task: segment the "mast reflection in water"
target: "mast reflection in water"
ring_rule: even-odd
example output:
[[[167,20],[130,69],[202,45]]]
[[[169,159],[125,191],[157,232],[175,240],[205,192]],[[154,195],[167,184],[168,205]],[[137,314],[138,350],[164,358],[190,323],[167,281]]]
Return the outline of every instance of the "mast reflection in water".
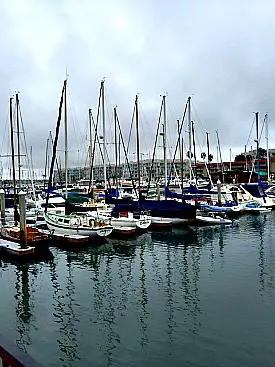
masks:
[[[48,263],[17,265],[2,261],[0,269],[1,294],[0,319],[2,332],[7,332],[17,344],[45,366],[165,366],[169,364],[175,366],[254,366],[275,364],[273,350],[275,321],[273,316],[275,295],[274,284],[275,265],[274,260],[275,217],[273,212],[259,217],[248,216],[240,218],[236,227],[192,227],[176,228],[171,231],[138,233],[132,240],[120,240],[108,239],[108,243],[83,250],[63,250],[52,248],[55,259]]]

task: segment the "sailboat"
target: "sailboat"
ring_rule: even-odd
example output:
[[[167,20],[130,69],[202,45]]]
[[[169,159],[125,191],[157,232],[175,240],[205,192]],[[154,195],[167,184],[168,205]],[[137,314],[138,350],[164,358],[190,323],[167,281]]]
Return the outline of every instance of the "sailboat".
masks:
[[[0,229],[0,236],[7,241],[10,241],[14,243],[22,243],[22,232],[18,224],[20,218],[20,214],[17,205],[16,181],[15,168],[14,136],[13,119],[13,111],[12,98],[10,98],[10,133],[12,164],[13,191],[13,215],[14,223],[2,225]],[[39,245],[43,242],[44,243],[48,239],[46,235],[41,233],[32,225],[26,226],[25,237],[28,247],[33,249]],[[19,134],[19,103],[18,92],[16,95],[16,106],[17,128]],[[21,186],[20,181],[20,152],[19,135],[18,138],[18,147],[17,147],[19,171],[19,187]],[[24,203],[24,212],[26,209]],[[27,247],[24,243],[23,247]],[[27,219],[28,214],[26,214]],[[12,248],[12,246],[9,247]]]
[[[115,232],[123,234],[123,235],[132,234],[139,229],[147,229],[151,223],[151,216],[146,211],[141,211],[137,208],[133,211],[125,207],[122,211],[116,207],[112,208],[107,203],[103,205],[100,203],[90,202],[75,204],[67,202],[66,208],[70,210],[70,214],[74,212],[79,213],[83,212],[88,213],[91,218],[98,218],[99,215],[102,221],[109,222],[113,227]],[[103,162],[103,168],[104,190],[107,191],[107,184],[111,185],[107,176],[106,161],[107,154],[106,153],[106,138],[105,115],[105,95],[104,80],[101,81],[98,111],[97,117],[101,108],[103,146],[102,151],[100,147],[100,150]],[[115,172],[116,180],[116,188],[114,191],[118,192],[117,167],[117,125],[120,129],[117,113],[117,110],[115,106],[114,111],[115,139],[115,150],[116,168]],[[91,167],[91,184],[92,182],[92,170],[94,155],[90,153]],[[98,139],[98,134],[97,129],[99,119],[96,123],[95,140]],[[95,144],[92,151],[94,152],[95,148]],[[121,132],[120,130],[120,137],[122,140]],[[135,104],[137,105],[137,96]]]
[[[47,211],[47,207],[51,185],[57,147],[58,138],[61,121],[63,101],[65,108],[65,186],[66,184],[65,193],[67,198],[67,161],[68,157],[67,138],[67,104],[66,100],[67,90],[67,78],[64,82],[62,92],[59,108],[59,112],[56,129],[56,133],[53,148],[53,154],[51,162],[46,201],[45,214],[45,220],[47,225],[53,236],[56,234],[58,236],[67,236],[69,241],[71,236],[79,235],[80,236],[93,237],[97,236],[104,237],[109,235],[112,231],[113,227],[101,221],[96,221],[84,214],[78,213],[69,215],[52,213]]]
[[[260,166],[259,145],[259,113],[257,112],[255,113],[256,123],[256,139],[255,141],[257,145],[257,168],[258,182],[256,183],[249,183],[241,185],[242,189],[246,192],[252,196],[254,201],[261,205],[261,207],[268,208],[274,208],[275,204],[271,197],[267,196],[266,192],[265,194],[264,186],[261,180],[260,175]]]
[[[147,229],[151,224],[151,216],[148,212],[137,210],[134,212],[128,210],[125,207],[124,210],[119,210],[119,208],[115,207],[112,212],[111,224],[113,225],[117,232],[127,233],[127,228],[130,228],[130,230],[128,229],[128,233],[132,233],[134,228],[141,229]],[[117,172],[117,132],[116,134],[118,121],[116,108],[114,108],[115,135],[115,142],[116,176],[116,186],[118,191]],[[139,142],[137,138],[137,155],[138,177],[138,185],[140,189],[140,174],[139,151]],[[138,137],[138,96],[136,96],[135,103],[136,127],[137,135]]]
[[[194,221],[196,216],[196,210],[195,206],[188,204],[183,201],[181,202],[174,199],[155,200],[145,197],[141,194],[139,160],[140,153],[139,152],[138,107],[138,97],[136,96],[135,104],[136,120],[136,133],[137,155],[137,174],[139,200],[137,200],[130,198],[120,198],[118,194],[114,191],[106,193],[105,202],[109,204],[116,204],[115,208],[119,212],[126,210],[126,208],[130,211],[145,211],[150,213],[152,220],[152,225],[156,224],[165,223],[168,225],[185,223]],[[163,134],[164,160],[164,165],[165,185],[167,185],[167,170],[166,147],[166,109],[165,100],[166,96],[163,96],[162,100],[161,111],[163,110],[164,114],[163,123]],[[157,142],[157,138],[156,136],[153,158],[154,159]],[[158,130],[161,121],[159,118]],[[149,180],[148,188],[150,188],[150,178]]]
[[[111,234],[113,228],[111,225],[107,225],[104,221],[97,221],[86,213],[79,213],[67,215],[58,214],[50,213],[45,213],[45,219],[48,227],[53,234],[62,235],[76,235],[92,237],[105,237]]]

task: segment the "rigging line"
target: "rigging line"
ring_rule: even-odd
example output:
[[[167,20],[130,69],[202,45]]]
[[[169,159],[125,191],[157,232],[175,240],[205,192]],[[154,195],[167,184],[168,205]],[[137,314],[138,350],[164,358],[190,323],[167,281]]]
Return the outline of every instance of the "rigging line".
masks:
[[[184,112],[181,123],[180,129],[179,129],[177,142],[175,150],[174,155],[171,166],[170,171],[168,178],[167,186],[169,186],[170,181],[171,179],[172,171],[172,167],[175,161],[176,154],[180,143],[180,138],[182,131],[183,126],[186,114],[188,106],[188,99],[185,106]]]
[[[131,168],[129,162],[127,153],[124,142],[123,136],[121,130],[120,122],[119,119],[118,114],[116,115],[117,119],[117,125],[119,130],[119,134],[123,148],[125,156],[126,163],[129,171],[129,173],[132,183],[136,196],[139,197],[138,194],[136,186],[134,182],[133,177],[131,170]]]
[[[175,113],[175,109],[174,107],[172,108],[171,109],[169,101],[166,101],[166,108],[169,114],[171,122],[172,121],[176,121],[177,119],[176,120],[175,115],[179,115]]]
[[[94,146],[95,148],[96,139],[98,143],[98,146],[102,160],[103,161],[104,159],[103,150],[102,150],[98,135],[97,130],[97,129],[93,116],[93,114],[91,114],[92,119],[92,123],[95,131]],[[109,185],[109,187],[111,187],[110,180],[108,176],[108,174],[106,178]],[[93,152],[92,162],[91,173],[92,173],[93,166],[94,154]],[[106,150],[106,156],[104,157],[108,157],[108,153]],[[100,109],[100,105],[99,103],[99,107]],[[99,116],[98,114],[97,118]],[[97,123],[98,125],[98,120]],[[91,184],[90,182],[90,184],[89,187]],[[104,147],[103,148],[104,150]],[[107,172],[106,173],[107,175]],[[91,174],[90,175],[91,177]],[[91,181],[91,178],[90,179]]]
[[[85,156],[85,162],[84,160],[85,164],[84,162],[84,167],[87,167],[88,166],[89,152],[86,151]]]
[[[93,125],[95,126],[94,128],[95,132],[94,143],[92,153],[92,158],[90,174],[89,181],[89,190],[88,194],[92,193],[90,188],[93,186],[92,178],[93,176],[93,171],[95,156],[96,140],[98,136],[98,129],[100,110],[101,105],[102,87],[100,87],[100,91],[98,100],[98,104],[96,120],[96,125],[94,122],[93,114],[91,114],[92,120]]]
[[[114,139],[112,125],[113,120],[112,115],[110,118],[110,108],[112,111],[111,103],[109,102],[110,100],[108,90],[105,86],[104,90],[105,96],[105,104],[106,108],[105,109],[107,117],[107,120],[109,124],[110,128],[111,129],[107,129],[109,134],[110,134],[109,137],[111,140],[112,142]],[[106,143],[107,145],[107,140]]]
[[[81,137],[81,132],[79,137],[80,125],[76,112],[76,110],[72,101],[72,95],[69,88],[67,86],[68,96],[69,97],[68,100],[69,110],[71,114],[70,114],[74,132],[74,140],[75,140],[78,147],[81,146],[81,142],[83,141],[83,137]],[[79,165],[79,156],[77,162]],[[79,130],[77,130],[77,126],[78,128]]]
[[[173,166],[175,174],[176,177],[179,178],[179,174],[177,170],[175,162],[171,162],[171,166]],[[168,145],[168,149],[170,156],[171,158],[172,156],[172,146],[173,145],[169,144],[168,138],[167,140]]]
[[[46,199],[45,209],[45,213],[47,213],[48,202],[49,200],[49,195],[51,187],[53,174],[53,170],[56,156],[56,151],[60,126],[62,114],[62,108],[63,104],[64,96],[67,80],[65,80],[63,85],[62,92],[59,105],[58,116],[56,127],[54,143],[53,148],[53,154],[51,162],[49,178],[48,183],[48,187]]]
[[[22,115],[21,106],[20,102],[18,101],[19,116],[20,118],[21,126],[23,134],[23,138],[25,147],[27,162],[28,169],[30,176],[31,180],[31,184],[34,198],[35,203],[36,201],[36,197],[34,184],[33,177],[33,167],[31,167],[31,161],[29,155],[29,151],[28,153],[26,138]]]
[[[213,183],[209,168],[208,167],[206,159],[207,158],[203,159],[205,168],[207,172],[210,182],[210,183],[213,188]],[[197,134],[196,129],[195,132],[196,140],[199,146],[201,154],[203,152],[201,144]]]
[[[262,126],[259,138],[259,143],[260,143],[262,136],[263,131],[266,121],[266,116],[265,116],[262,123]]]
[[[191,100],[192,110],[193,110],[196,116],[196,124],[199,125],[204,134],[207,132],[206,128],[204,127],[199,115],[196,109],[192,99]]]
[[[139,108],[140,114],[139,112],[140,120],[140,124],[139,124],[141,132],[145,133],[144,134],[144,137],[148,137],[149,134],[149,138],[153,139],[154,135],[152,129],[151,130],[151,125],[148,121],[145,114],[141,104],[139,104]],[[147,143],[148,141],[144,139],[143,142],[145,145],[146,150],[150,150],[147,147]],[[146,131],[144,131],[145,125],[146,127]]]
[[[59,166],[58,160],[56,156],[55,161],[57,169],[57,170],[59,181],[61,188],[62,190],[63,188],[62,183],[61,170]],[[52,149],[54,144],[54,143],[51,131],[49,133],[49,138],[52,144]]]
[[[8,117],[9,115],[7,111],[6,119],[6,123],[4,125],[4,131],[2,143],[1,148],[1,152],[5,151],[4,150],[3,148],[4,144],[7,140],[4,138],[6,134],[8,123]]]
[[[155,158],[156,148],[158,140],[160,124],[161,124],[161,119],[162,113],[164,102],[163,98],[162,97],[162,101],[159,115],[157,129],[155,141],[153,153],[150,172],[149,176],[148,185],[147,191],[148,190],[149,192],[151,180],[152,176],[152,174]]]
[[[246,146],[248,146],[248,142],[249,143],[252,132],[253,126],[254,128],[255,120],[255,113],[254,116],[253,121],[250,131],[246,144]]]
[[[132,116],[130,128],[128,139],[127,145],[127,149],[126,151],[127,155],[129,154],[129,150],[131,139],[132,132],[133,128],[135,113],[135,107],[134,105]]]
[[[178,133],[177,129],[175,130],[171,129],[171,124],[170,126],[167,122],[167,139],[168,141],[168,136],[175,136],[176,138],[178,137]],[[171,119],[170,117],[170,121],[177,121],[177,119],[173,117],[176,115],[171,113],[170,112],[170,116],[173,115]],[[171,112],[171,108],[170,107],[169,102],[166,101],[166,105],[169,111]],[[176,140],[173,144],[171,140],[170,148],[171,147],[177,143],[176,142]],[[171,148],[169,149],[170,157],[172,157],[171,150]]]

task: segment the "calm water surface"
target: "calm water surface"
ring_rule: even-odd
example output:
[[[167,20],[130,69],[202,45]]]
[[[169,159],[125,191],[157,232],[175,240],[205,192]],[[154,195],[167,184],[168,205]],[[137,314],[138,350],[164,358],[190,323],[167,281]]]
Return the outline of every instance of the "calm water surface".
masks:
[[[224,228],[208,227],[174,229],[170,232],[149,232],[141,234],[130,241],[108,240],[107,244],[82,251],[67,251],[51,247],[54,257],[53,261],[22,265],[1,261],[0,266],[0,333],[5,334],[23,350],[27,352],[44,366],[244,366],[275,366],[275,292],[274,287],[275,265],[275,212],[256,217],[250,216],[239,218],[237,226]]]

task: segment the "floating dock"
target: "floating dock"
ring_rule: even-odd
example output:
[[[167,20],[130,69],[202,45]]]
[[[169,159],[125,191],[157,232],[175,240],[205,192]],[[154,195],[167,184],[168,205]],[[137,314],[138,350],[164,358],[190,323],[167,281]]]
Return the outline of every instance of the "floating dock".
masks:
[[[28,256],[28,257],[34,255],[35,251],[35,247],[29,246],[23,247],[18,243],[2,239],[0,239],[0,253],[4,253],[8,255],[15,256],[19,258],[25,257]]]

